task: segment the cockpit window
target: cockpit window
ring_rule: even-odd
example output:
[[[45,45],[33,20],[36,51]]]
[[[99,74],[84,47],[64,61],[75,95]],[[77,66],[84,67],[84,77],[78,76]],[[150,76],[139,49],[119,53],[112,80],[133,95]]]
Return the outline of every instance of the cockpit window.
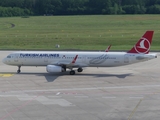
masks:
[[[7,58],[11,58],[11,56],[7,56]]]

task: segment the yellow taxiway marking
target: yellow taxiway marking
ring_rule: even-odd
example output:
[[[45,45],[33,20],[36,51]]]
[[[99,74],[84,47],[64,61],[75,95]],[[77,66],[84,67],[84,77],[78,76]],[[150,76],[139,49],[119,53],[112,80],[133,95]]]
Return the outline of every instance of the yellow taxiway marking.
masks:
[[[128,120],[131,120],[132,117],[136,111],[143,99],[140,99],[140,100],[130,115],[129,114]]]
[[[0,77],[10,77],[14,75],[15,74],[0,74]]]

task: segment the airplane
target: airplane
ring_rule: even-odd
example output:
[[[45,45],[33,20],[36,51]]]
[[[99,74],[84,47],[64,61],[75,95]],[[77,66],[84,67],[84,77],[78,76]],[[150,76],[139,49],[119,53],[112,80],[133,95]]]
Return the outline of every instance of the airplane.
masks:
[[[17,74],[21,72],[20,68],[22,67],[20,66],[46,66],[46,70],[48,73],[65,72],[68,68],[70,71],[70,75],[74,75],[75,74],[75,70],[76,68],[78,72],[82,72],[84,67],[111,67],[127,65],[140,62],[146,61],[152,59],[157,58],[157,54],[155,53],[149,53],[153,35],[154,31],[146,31],[145,33],[135,45],[127,52],[105,52],[107,51],[99,52],[83,52],[75,51],[77,52],[69,51],[20,51],[9,54],[6,58],[3,59],[3,63],[7,64],[8,65],[18,66]]]

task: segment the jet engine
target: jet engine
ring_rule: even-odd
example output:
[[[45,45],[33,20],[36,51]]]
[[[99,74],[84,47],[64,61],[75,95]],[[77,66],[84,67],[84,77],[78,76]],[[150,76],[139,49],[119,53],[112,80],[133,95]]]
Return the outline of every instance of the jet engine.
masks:
[[[47,65],[46,70],[47,72],[52,73],[59,72],[63,72],[63,68],[60,66],[51,65]]]

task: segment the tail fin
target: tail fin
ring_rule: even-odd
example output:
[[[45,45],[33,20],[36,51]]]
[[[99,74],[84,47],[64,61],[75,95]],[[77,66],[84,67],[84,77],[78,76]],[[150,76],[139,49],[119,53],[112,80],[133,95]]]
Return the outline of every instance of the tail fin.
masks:
[[[146,31],[146,32],[141,38],[130,51],[127,52],[130,53],[137,53],[148,54],[150,50],[150,46],[151,44],[154,31]]]

